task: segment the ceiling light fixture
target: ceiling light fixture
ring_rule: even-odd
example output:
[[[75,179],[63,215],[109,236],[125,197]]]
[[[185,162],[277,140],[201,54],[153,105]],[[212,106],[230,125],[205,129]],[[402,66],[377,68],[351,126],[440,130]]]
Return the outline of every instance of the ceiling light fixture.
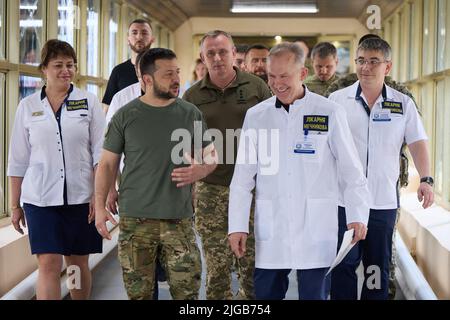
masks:
[[[253,4],[245,3],[247,4],[239,3],[234,3],[230,10],[233,13],[318,13],[319,11],[315,3],[299,4],[288,4],[284,5],[274,4],[263,4],[265,5],[257,4]]]

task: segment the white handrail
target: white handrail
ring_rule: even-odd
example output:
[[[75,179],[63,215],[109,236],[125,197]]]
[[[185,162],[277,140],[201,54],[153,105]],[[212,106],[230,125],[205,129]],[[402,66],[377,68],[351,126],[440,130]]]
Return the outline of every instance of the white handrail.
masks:
[[[37,281],[38,274],[38,270],[36,270],[26,278],[13,288],[4,295],[0,300],[32,300],[35,296],[35,285]],[[91,270],[97,266],[117,245],[118,238],[119,232],[119,228],[113,228],[113,226],[108,220],[107,225],[109,231],[110,229],[112,240],[103,240],[103,249],[101,254],[95,254],[90,256],[89,261],[89,266]],[[66,284],[67,275],[65,273],[61,280],[61,292],[63,298],[68,295],[69,291]],[[119,221],[118,216],[115,216],[116,220]]]
[[[398,231],[397,231],[395,236],[396,254],[397,261],[396,276],[397,281],[404,295],[407,300],[437,300],[436,296],[412,257],[409,251],[403,241]]]

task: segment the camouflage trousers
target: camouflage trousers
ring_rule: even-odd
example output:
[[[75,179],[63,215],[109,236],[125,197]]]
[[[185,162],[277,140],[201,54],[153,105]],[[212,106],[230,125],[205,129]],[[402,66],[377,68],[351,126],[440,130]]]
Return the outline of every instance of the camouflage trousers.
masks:
[[[255,243],[253,231],[253,208],[251,215],[250,233],[246,243],[247,250],[244,257],[237,259],[231,250],[228,241],[228,211],[229,187],[198,182],[196,184],[196,193],[197,203],[195,217],[195,226],[201,240],[207,270],[206,285],[206,298],[216,300],[228,300],[233,299],[233,295],[231,287],[232,277],[232,272],[236,271],[240,286],[238,294],[236,298],[244,300],[255,298],[254,291],[253,278],[255,262]]]
[[[200,253],[193,228],[192,218],[164,220],[140,218],[121,217],[118,248],[119,252],[119,260],[122,267],[123,278],[128,297],[132,300],[151,300],[153,296],[155,276],[156,259],[160,260],[165,270],[170,292],[173,299],[198,299],[201,280],[201,260]]]
[[[397,209],[397,213],[396,222],[394,226],[392,242],[392,251],[391,262],[389,270],[389,280],[388,297],[391,301],[392,300],[394,299],[396,294],[395,275],[395,269],[397,264],[396,261],[396,250],[395,241],[397,228],[397,224],[399,220],[400,216],[400,209]]]

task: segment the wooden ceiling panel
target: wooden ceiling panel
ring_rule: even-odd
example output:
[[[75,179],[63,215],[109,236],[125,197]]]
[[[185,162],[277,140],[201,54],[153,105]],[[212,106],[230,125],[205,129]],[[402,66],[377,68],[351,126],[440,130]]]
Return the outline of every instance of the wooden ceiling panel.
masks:
[[[167,26],[170,30],[174,30],[179,27],[182,23],[192,17],[260,17],[264,18],[271,17],[344,17],[360,18],[364,16],[366,9],[369,4],[377,4],[381,6],[383,18],[387,16],[401,4],[404,0],[316,0],[319,10],[318,14],[235,14],[230,12],[233,0],[150,0],[146,1],[136,0],[129,0],[129,2]],[[271,3],[275,2],[284,3],[301,3],[302,0],[271,0]],[[262,2],[259,0],[245,0],[247,1]],[[303,0],[309,2],[312,0]]]

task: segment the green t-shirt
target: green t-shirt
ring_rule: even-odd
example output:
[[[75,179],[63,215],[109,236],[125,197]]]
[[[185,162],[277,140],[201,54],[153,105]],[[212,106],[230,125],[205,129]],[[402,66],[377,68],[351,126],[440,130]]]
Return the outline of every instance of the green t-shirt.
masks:
[[[189,165],[183,163],[181,147],[184,146],[184,151],[191,152],[194,146],[198,150],[208,145],[211,141],[202,138],[206,128],[201,111],[195,106],[178,98],[168,106],[162,107],[155,107],[144,103],[139,98],[132,101],[120,109],[112,118],[105,136],[104,149],[117,154],[124,154],[124,166],[119,187],[119,197],[120,215],[137,218],[174,219],[187,218],[193,215],[190,185],[180,188],[176,188],[176,183],[171,181],[171,173],[176,168]],[[172,154],[178,157],[174,163]]]
[[[209,129],[218,129],[221,133],[223,137],[223,141],[219,141],[215,140],[215,146],[219,159],[219,164],[215,171],[202,180],[207,183],[228,186],[231,182],[234,170],[234,164],[237,153],[237,138],[228,132],[227,135],[227,129],[237,130],[242,128],[245,115],[249,108],[271,97],[271,93],[266,83],[257,76],[243,72],[236,68],[237,75],[232,84],[223,91],[212,83],[208,73],[202,80],[198,82],[186,91],[183,98],[197,106],[202,112]],[[226,151],[235,151],[230,156]],[[232,139],[235,141],[227,141]]]

